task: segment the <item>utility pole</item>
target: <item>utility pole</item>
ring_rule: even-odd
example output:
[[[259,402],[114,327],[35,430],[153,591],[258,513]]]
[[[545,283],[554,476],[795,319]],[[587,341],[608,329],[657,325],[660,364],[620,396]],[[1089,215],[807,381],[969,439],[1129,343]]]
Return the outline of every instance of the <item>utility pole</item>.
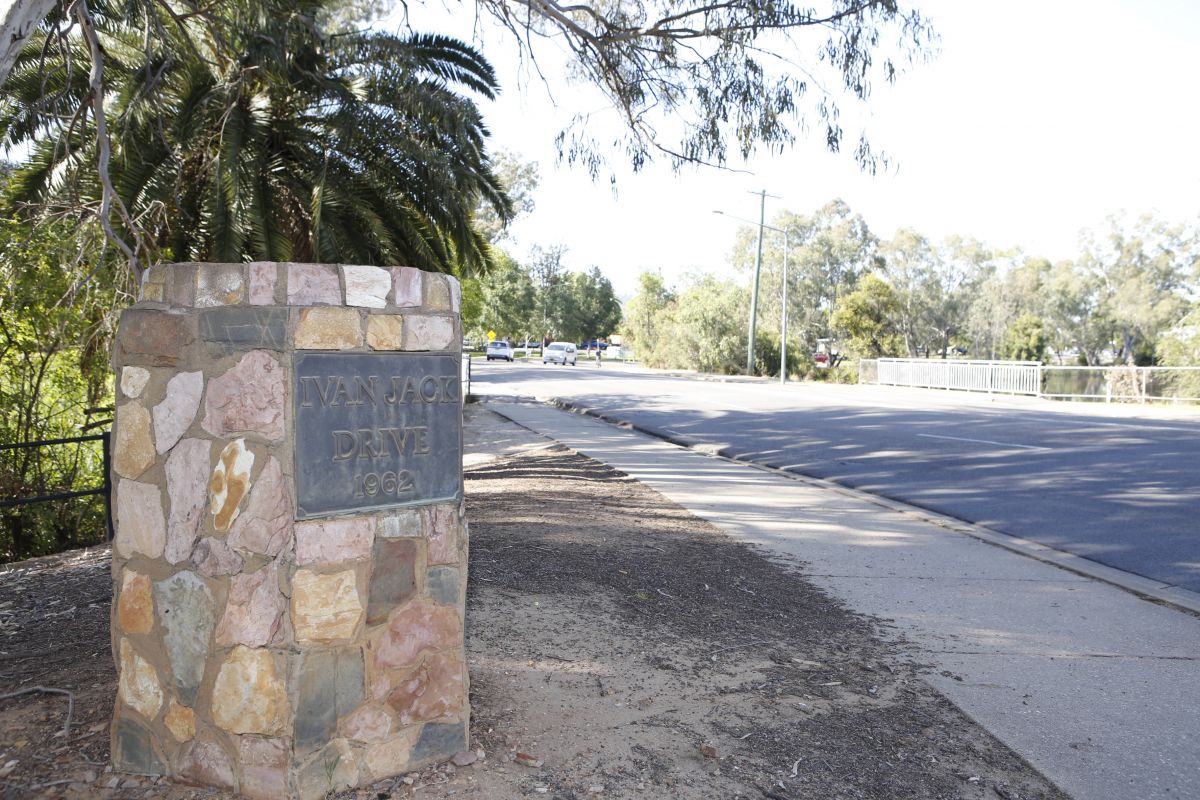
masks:
[[[760,196],[760,219],[758,225],[757,249],[751,303],[749,326],[749,336],[747,358],[746,373],[751,376],[754,371],[754,358],[758,299],[762,259],[763,235],[765,224],[765,199],[770,196],[774,200],[778,197],[768,195],[765,189],[758,192],[749,192]]]

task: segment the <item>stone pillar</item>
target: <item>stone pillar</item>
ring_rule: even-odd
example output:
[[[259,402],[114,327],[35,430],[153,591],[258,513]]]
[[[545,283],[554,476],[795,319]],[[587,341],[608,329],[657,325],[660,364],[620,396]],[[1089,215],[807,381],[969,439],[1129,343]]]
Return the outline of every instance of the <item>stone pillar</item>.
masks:
[[[467,535],[462,503],[459,285],[455,279],[410,268],[253,263],[160,265],[149,269],[137,304],[122,314],[113,354],[118,386],[113,459],[116,529],[113,551],[112,647],[120,675],[110,748],[115,769],[223,788],[256,798],[315,798],[443,760],[467,748],[468,682],[463,646]]]

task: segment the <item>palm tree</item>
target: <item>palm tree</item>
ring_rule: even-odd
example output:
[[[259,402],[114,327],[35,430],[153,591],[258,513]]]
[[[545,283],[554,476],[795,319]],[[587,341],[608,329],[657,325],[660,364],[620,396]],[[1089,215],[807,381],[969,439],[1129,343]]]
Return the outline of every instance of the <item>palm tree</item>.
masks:
[[[488,246],[473,224],[473,211],[481,200],[507,219],[512,210],[484,149],[488,131],[469,93],[491,99],[498,88],[494,72],[483,56],[465,44],[441,35],[391,35],[373,31],[327,35],[315,21],[332,0],[244,0],[215,4],[220,16],[166,16],[162,5],[111,0],[92,9],[104,56],[105,103],[112,153],[109,175],[129,218],[122,233],[138,240],[152,259],[183,261],[308,261],[407,265],[468,276],[488,270],[492,262]],[[0,93],[0,128],[11,145],[30,144],[29,155],[10,182],[9,203],[33,216],[72,215],[100,203],[94,116],[88,114],[87,45],[77,36],[56,36],[54,20],[25,48]]]

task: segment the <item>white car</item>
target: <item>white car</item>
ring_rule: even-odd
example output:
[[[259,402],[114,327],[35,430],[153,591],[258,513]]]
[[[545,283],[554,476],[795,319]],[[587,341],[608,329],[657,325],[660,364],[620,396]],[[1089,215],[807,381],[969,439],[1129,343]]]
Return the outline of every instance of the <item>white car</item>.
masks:
[[[552,342],[543,349],[543,364],[552,363],[557,363],[561,365],[576,365],[577,358],[576,347],[573,343],[563,342]]]
[[[488,361],[495,359],[505,360],[511,362],[514,360],[514,351],[510,344],[505,340],[497,340],[487,344],[486,357]]]

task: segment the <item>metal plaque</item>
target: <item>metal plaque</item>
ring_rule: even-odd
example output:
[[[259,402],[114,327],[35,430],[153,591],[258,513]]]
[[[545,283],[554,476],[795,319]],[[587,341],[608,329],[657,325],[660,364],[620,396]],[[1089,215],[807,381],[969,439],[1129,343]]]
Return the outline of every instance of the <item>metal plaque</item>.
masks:
[[[294,467],[298,519],[348,512],[461,499],[462,417],[459,360],[451,354],[297,352],[294,357],[293,409],[295,426]]]

